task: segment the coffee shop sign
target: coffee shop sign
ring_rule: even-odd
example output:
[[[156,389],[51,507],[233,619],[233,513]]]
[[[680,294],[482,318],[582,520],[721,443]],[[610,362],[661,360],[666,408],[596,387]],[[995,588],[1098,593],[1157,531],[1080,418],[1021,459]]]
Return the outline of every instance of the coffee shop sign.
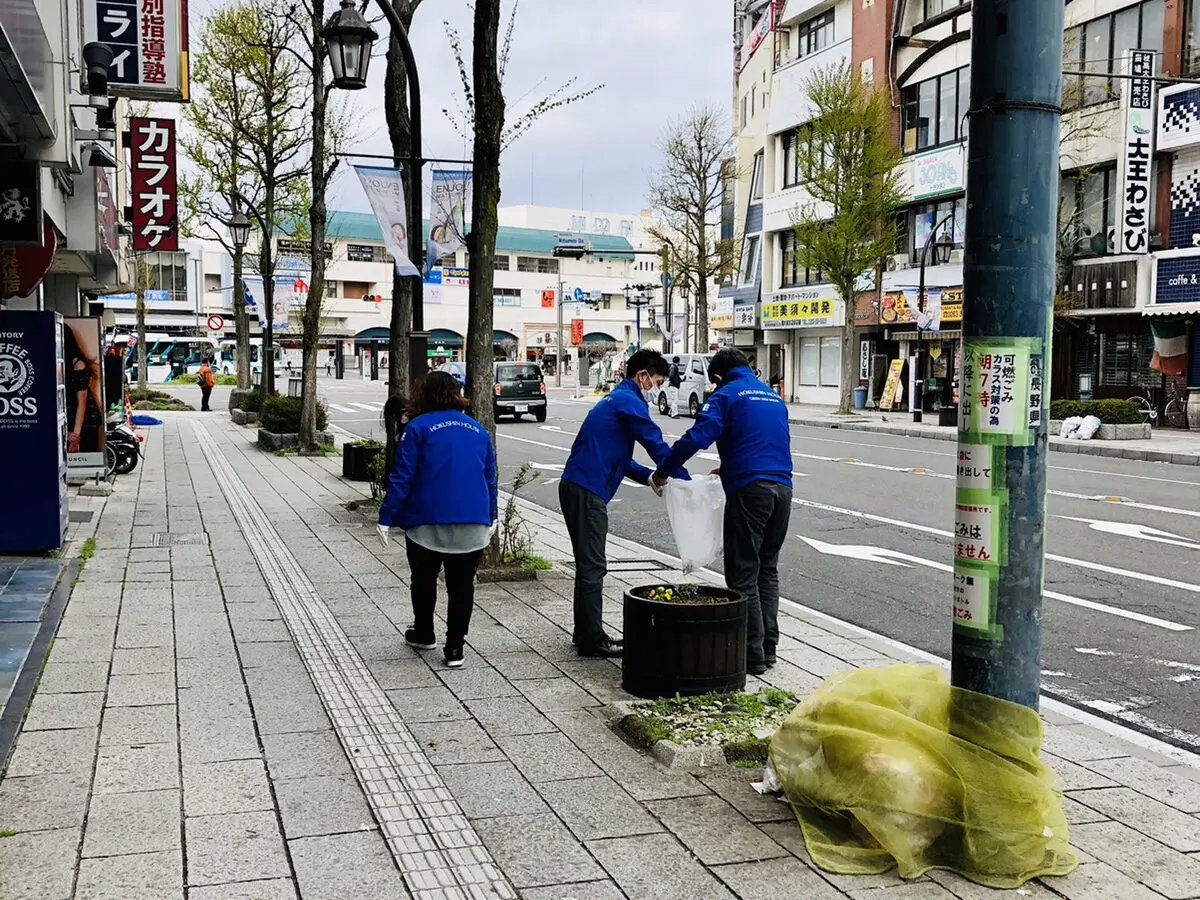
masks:
[[[962,189],[964,180],[964,153],[961,144],[913,157],[913,197],[919,199],[939,195]]]

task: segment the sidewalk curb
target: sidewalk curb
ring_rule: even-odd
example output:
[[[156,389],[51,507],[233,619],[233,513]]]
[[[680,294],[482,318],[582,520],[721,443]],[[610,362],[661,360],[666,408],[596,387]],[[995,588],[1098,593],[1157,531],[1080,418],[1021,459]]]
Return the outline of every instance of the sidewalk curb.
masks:
[[[1073,441],[1053,437],[1049,439],[1050,451],[1189,466],[1200,466],[1200,454],[1182,453],[1155,450],[1129,449],[1081,441]],[[886,424],[878,425],[864,417],[847,417],[845,421],[831,421],[827,419],[789,415],[789,424],[837,430],[883,434],[948,442],[957,442],[958,430],[954,428],[939,430]]]

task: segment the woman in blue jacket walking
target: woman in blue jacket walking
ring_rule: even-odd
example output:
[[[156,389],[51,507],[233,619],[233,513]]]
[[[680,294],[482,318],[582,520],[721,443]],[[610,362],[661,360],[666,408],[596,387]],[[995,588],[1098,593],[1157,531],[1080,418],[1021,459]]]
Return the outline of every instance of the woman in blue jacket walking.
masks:
[[[411,571],[411,597],[415,624],[404,632],[407,645],[424,650],[435,649],[434,614],[439,571],[445,569],[448,605],[444,656],[447,667],[462,667],[463,647],[473,610],[475,574],[497,518],[496,461],[492,442],[486,431],[464,412],[466,405],[458,382],[448,373],[433,372],[419,380],[412,395],[411,418],[401,437],[380,516],[380,530],[386,544],[386,529],[395,525],[406,530],[406,552]]]

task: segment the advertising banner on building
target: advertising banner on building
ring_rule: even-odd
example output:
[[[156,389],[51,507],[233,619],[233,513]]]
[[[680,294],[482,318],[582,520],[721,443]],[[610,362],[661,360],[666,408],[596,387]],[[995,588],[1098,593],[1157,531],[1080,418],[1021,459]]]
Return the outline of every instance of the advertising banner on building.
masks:
[[[178,251],[178,211],[175,121],[170,119],[135,118],[130,121],[131,143],[131,178],[133,245],[134,251]]]
[[[0,301],[29,295],[43,280],[54,260],[57,248],[57,235],[48,217],[43,214],[43,240],[41,246],[0,246]]]
[[[1124,129],[1119,151],[1118,174],[1120,217],[1116,226],[1116,252],[1120,254],[1144,254],[1149,252],[1152,163],[1154,152],[1156,124],[1154,110],[1154,86],[1155,52],[1147,50],[1130,50],[1129,77],[1123,87]]]
[[[385,244],[395,261],[395,269],[398,275],[421,277],[420,273],[412,263],[409,248],[408,221],[402,174],[398,168],[354,166],[382,232]]]
[[[888,326],[917,323],[918,317],[916,311],[916,288],[885,293],[881,301],[881,315],[882,323]],[[961,288],[927,288],[927,302],[932,301],[936,293],[938,299],[939,315],[938,328],[929,330],[941,330],[942,325],[947,322],[960,323],[962,319],[963,304]],[[928,323],[928,307],[925,319]]]
[[[455,252],[464,245],[466,232],[465,215],[471,204],[472,184],[472,171],[467,169],[444,169],[434,164],[432,168],[432,190],[429,239],[426,251],[426,271],[431,270],[439,259]]]
[[[718,296],[712,303],[710,310],[709,327],[716,330],[729,330],[733,328],[734,322],[734,298],[730,296]]]
[[[104,446],[106,429],[102,364],[101,322],[99,318],[63,318],[64,360],[66,388],[67,446],[67,461],[70,468],[104,468]]]
[[[733,325],[735,329],[754,329],[757,325],[757,304],[735,305],[733,312]]]
[[[762,328],[766,330],[777,329],[831,327],[843,325],[845,321],[845,312],[844,303],[839,299],[820,297],[802,300],[799,293],[793,297],[778,293],[772,302],[763,302],[762,307]]]
[[[41,166],[37,160],[6,160],[0,171],[0,244],[13,245],[42,245],[44,232],[41,196]]]
[[[83,0],[85,42],[99,41],[110,46],[114,55],[108,71],[108,96],[156,101],[181,102],[189,100],[188,43],[188,12],[186,0]]]

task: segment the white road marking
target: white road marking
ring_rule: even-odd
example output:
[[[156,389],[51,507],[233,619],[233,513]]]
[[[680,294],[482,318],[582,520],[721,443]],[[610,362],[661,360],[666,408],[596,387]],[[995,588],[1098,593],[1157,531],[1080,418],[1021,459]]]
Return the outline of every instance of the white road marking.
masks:
[[[1149,574],[1140,573],[1046,552],[1045,559],[1068,565],[1174,588],[1200,594],[1200,585],[1175,580]],[[929,527],[892,518],[810,501],[800,498],[793,498],[793,504],[877,522],[941,537],[952,537],[952,531]]]
[[[352,405],[360,409],[373,412],[378,411],[382,411],[383,405],[381,404],[369,404],[357,402],[352,402]]]
[[[1107,657],[1114,657],[1117,655],[1114,651],[1103,650],[1095,648],[1091,648],[1075,647],[1074,651],[1081,654],[1094,656]]]
[[[1200,550],[1200,545],[1180,536],[1136,523],[1112,522],[1068,516],[1054,516],[1058,518],[1088,524],[1089,528],[1099,532],[1176,546],[1194,550]]]
[[[910,567],[910,563],[945,572],[953,572],[953,566],[885,548],[862,545],[838,545],[828,543],[801,535],[796,536],[820,553],[895,566]],[[1194,630],[1191,626],[1184,625],[1167,620],[1044,589],[1043,596],[1047,598],[1176,632]],[[1092,651],[1101,656],[1104,651]]]
[[[340,412],[348,413],[352,414],[358,412],[355,409],[345,406],[337,404],[329,404],[329,407]]]
[[[1191,510],[1137,502],[1127,498],[1115,496],[1090,495],[1053,491],[1055,495],[1074,499],[1112,503],[1142,510],[1182,515],[1200,518],[1200,510]]]

